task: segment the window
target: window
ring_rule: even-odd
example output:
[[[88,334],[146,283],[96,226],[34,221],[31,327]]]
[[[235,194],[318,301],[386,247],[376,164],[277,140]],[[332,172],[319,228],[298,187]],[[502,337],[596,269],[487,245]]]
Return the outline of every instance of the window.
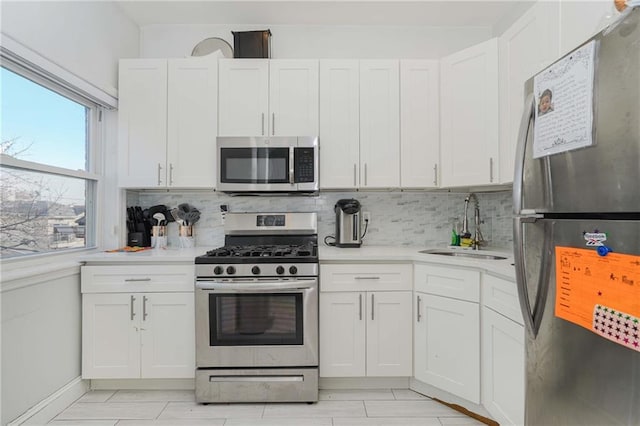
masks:
[[[0,68],[1,121],[0,126],[0,258],[4,259],[32,254],[91,247],[95,245],[96,232],[94,206],[99,177],[94,170],[92,156],[96,144],[95,137],[98,125],[99,106],[48,78],[14,63],[6,62]]]

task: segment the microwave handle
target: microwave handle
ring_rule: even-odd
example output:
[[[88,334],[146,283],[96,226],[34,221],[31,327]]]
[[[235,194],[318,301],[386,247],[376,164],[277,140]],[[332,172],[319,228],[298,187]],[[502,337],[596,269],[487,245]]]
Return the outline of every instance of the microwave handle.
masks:
[[[295,148],[293,147],[289,147],[289,183],[291,184],[295,184],[295,163],[294,165],[295,157],[294,152]]]

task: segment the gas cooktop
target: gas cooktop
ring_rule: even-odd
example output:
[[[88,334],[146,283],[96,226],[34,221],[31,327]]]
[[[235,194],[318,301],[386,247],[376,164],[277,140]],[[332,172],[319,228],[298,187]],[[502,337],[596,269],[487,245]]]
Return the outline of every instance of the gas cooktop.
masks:
[[[195,264],[242,263],[275,263],[284,262],[291,263],[295,262],[308,263],[318,261],[317,249],[317,245],[312,243],[307,243],[300,245],[281,245],[277,244],[269,245],[255,245],[223,246],[207,252],[205,255],[200,256],[195,259]]]

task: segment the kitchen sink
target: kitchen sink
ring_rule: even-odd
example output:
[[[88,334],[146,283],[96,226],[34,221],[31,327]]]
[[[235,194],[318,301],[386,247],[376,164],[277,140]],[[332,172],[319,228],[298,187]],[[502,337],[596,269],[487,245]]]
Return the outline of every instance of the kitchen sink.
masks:
[[[427,254],[431,254],[447,256],[462,257],[477,259],[492,260],[502,260],[507,259],[507,257],[498,255],[489,254],[473,252],[459,251],[455,251],[436,249],[421,250],[420,253]]]

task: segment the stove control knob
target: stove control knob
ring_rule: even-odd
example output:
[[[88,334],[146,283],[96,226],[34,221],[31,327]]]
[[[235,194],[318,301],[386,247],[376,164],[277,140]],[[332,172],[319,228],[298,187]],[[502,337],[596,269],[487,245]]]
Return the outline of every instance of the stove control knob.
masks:
[[[251,270],[254,275],[256,275],[260,274],[260,268],[257,266],[253,266]]]
[[[231,275],[235,274],[236,270],[234,266],[228,266],[226,270],[227,274]]]
[[[294,275],[297,274],[298,271],[296,266],[291,266],[289,269],[290,274]]]
[[[220,266],[216,266],[214,269],[214,274],[218,275],[223,274],[224,270],[224,268]]]
[[[284,267],[280,266],[279,265],[276,269],[276,273],[279,275],[285,274],[284,273]]]

